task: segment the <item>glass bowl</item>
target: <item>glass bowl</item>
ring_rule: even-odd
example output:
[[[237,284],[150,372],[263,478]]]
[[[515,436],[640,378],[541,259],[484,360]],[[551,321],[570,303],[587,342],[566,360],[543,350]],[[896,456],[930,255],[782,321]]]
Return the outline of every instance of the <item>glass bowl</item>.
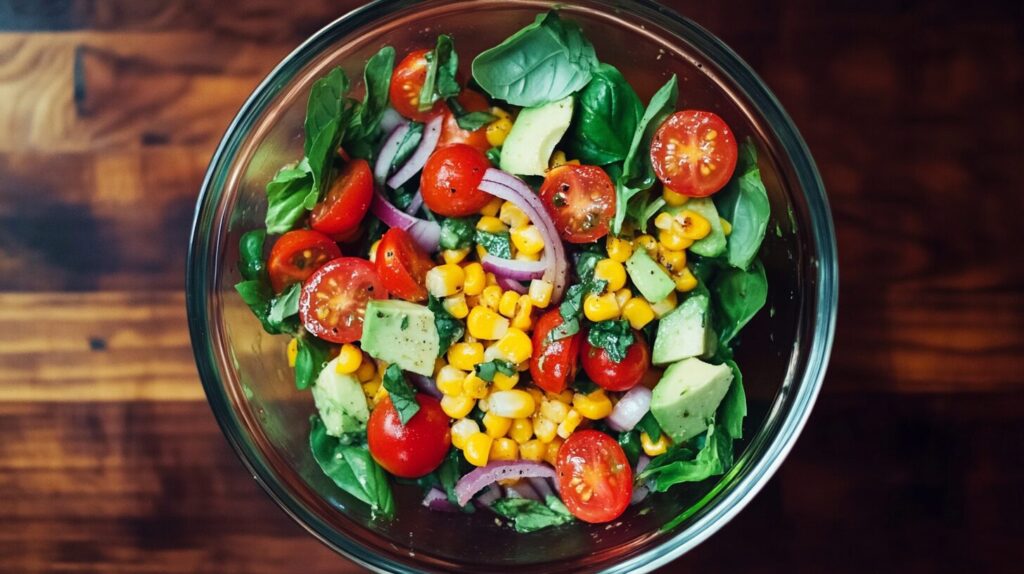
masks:
[[[674,72],[680,78],[680,106],[713,110],[724,118],[739,138],[752,137],[756,143],[773,213],[762,254],[769,281],[768,307],[745,328],[736,359],[744,371],[750,410],[737,463],[725,476],[653,496],[610,525],[576,524],[522,536],[496,524],[490,513],[445,515],[425,510],[416,487],[396,487],[397,516],[391,522],[372,518],[366,507],[335,487],[313,461],[308,444],[308,419],[314,408],[309,392],[297,392],[285,356],[286,337],[266,335],[235,292],[238,237],[245,231],[262,226],[266,184],[279,167],[302,156],[304,106],[311,83],[339,64],[354,79],[360,79],[363,62],[384,44],[393,44],[401,55],[412,47],[431,45],[439,32],[452,34],[465,66],[472,55],[499,42],[556,3],[539,0],[423,2],[381,1],[357,9],[319,31],[281,62],[257,88],[230,125],[211,162],[198,202],[188,259],[187,300],[189,321],[197,365],[212,409],[227,438],[258,482],[287,513],[331,548],[370,569],[393,572],[438,571],[485,572],[515,567],[518,572],[643,572],[662,565],[686,552],[726,523],[753,497],[779,466],[806,421],[822,381],[833,336],[837,299],[837,273],[834,234],[823,186],[805,144],[773,95],[739,57],[701,27],[652,2],[587,0],[570,5],[558,3],[565,16],[578,22],[596,47],[599,58],[621,69],[645,102]]]

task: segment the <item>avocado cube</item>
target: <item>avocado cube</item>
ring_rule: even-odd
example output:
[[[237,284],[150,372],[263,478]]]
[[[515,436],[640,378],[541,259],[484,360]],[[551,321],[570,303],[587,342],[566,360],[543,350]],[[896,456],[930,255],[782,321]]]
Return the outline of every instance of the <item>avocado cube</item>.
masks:
[[[727,393],[733,379],[733,371],[726,365],[712,365],[695,358],[689,358],[673,364],[667,368],[652,393],[651,412],[663,430],[677,443],[686,441],[706,431],[708,427],[708,422]]]
[[[371,300],[368,304],[365,312],[361,344],[362,350],[377,359],[398,365],[401,369],[431,377],[440,347],[439,336],[435,325],[433,312],[425,306],[398,300]]]
[[[659,322],[652,353],[652,362],[657,365],[663,365],[691,357],[706,356],[714,352],[709,348],[714,338],[713,330],[710,325],[709,306],[709,297],[703,293],[693,293],[683,303]]]
[[[650,257],[644,249],[637,249],[626,262],[626,268],[631,280],[644,297],[652,303],[662,301],[674,291],[675,284],[671,277]]]

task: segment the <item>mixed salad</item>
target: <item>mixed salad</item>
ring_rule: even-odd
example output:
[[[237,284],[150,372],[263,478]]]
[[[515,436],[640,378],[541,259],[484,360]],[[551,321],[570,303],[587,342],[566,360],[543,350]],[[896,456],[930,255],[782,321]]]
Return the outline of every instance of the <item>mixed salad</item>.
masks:
[[[497,513],[520,533],[580,520],[593,523],[610,522],[651,493],[722,474],[731,467],[747,408],[740,369],[731,356],[738,332],[766,302],[766,278],[758,256],[770,209],[751,142],[738,144],[728,125],[716,113],[682,107],[675,75],[644,105],[619,69],[600,61],[579,27],[553,10],[471,61],[471,78],[463,75],[452,37],[440,34],[434,46],[411,51],[395,66],[396,50],[387,45],[365,63],[361,98],[350,97],[350,83],[342,69],[334,69],[311,88],[305,122],[304,158],[279,170],[267,186],[266,228],[250,231],[241,238],[238,291],[269,333],[291,336],[287,354],[298,389],[311,389],[316,409],[309,433],[313,456],[328,477],[382,518],[394,514],[393,484],[416,484],[424,489],[423,504],[436,511]],[[265,257],[267,234],[277,236]]]

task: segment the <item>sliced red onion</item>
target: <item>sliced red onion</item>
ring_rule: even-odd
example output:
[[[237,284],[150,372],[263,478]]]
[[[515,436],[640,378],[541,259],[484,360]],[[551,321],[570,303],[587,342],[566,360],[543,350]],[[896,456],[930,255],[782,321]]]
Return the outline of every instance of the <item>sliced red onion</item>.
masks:
[[[389,133],[406,121],[396,110],[388,106],[383,112],[380,119],[379,125],[383,133]]]
[[[638,385],[626,392],[615,406],[612,412],[606,420],[611,429],[622,432],[632,430],[649,410],[652,397],[652,391],[646,387]]]
[[[521,480],[504,488],[507,498],[521,498],[540,501],[542,498],[532,486],[528,479],[524,480]]]
[[[389,169],[399,149],[401,143],[409,131],[411,125],[409,122],[402,120],[390,132],[383,143],[376,161],[374,165],[374,177],[378,184],[382,184],[387,177]]]
[[[408,373],[409,376],[413,381],[418,390],[423,393],[438,399],[442,398],[442,394],[437,387],[434,379],[417,373]]]
[[[418,146],[410,158],[387,181],[387,185],[393,189],[398,188],[420,171],[426,163],[428,158],[435,148],[439,140],[443,118],[443,113],[433,118],[425,125],[422,137]]]
[[[644,500],[649,495],[649,489],[645,482],[644,484],[634,485],[633,491],[631,497],[630,504],[633,505],[637,504]],[[637,465],[633,476],[639,475],[647,466],[650,462],[650,458],[645,455],[641,454],[638,459]]]
[[[554,285],[552,302],[556,303],[560,300],[568,281],[569,264],[564,246],[554,224],[538,196],[521,180],[503,171],[490,167],[485,173],[482,181],[478,188],[482,191],[511,202],[521,209],[540,231],[545,242],[544,256],[542,260],[546,265],[544,278]]]
[[[413,216],[420,208],[423,204],[423,198],[420,190],[417,190],[410,202],[408,206],[406,207],[405,212]]]
[[[546,478],[555,478],[554,468],[543,463],[523,460],[516,461],[503,461],[491,463],[486,466],[475,469],[461,478],[455,486],[455,491],[458,505],[464,505],[469,502],[472,497],[489,485],[504,479],[539,477]]]
[[[504,290],[510,290],[520,294],[524,294],[528,292],[528,288],[518,281],[515,280],[508,277],[500,276],[496,276],[497,284]]]
[[[416,218],[400,210],[384,198],[378,191],[374,196],[371,206],[371,210],[387,227],[397,227],[408,232],[419,247],[430,253],[436,252],[439,246],[441,230],[440,225],[435,222]]]
[[[481,261],[484,270],[493,273],[499,277],[505,277],[519,281],[526,281],[542,277],[546,271],[547,265],[545,261],[523,261],[501,258],[488,253],[484,255]]]
[[[541,498],[542,500],[547,498],[547,496],[554,494],[554,491],[547,479],[540,478],[529,478],[528,480],[533,488]]]
[[[435,487],[427,492],[422,502],[422,505],[433,511],[446,512],[459,512],[458,508],[448,500],[446,493]]]
[[[489,484],[476,499],[478,503],[488,508],[497,500],[501,497],[501,489],[495,484]]]

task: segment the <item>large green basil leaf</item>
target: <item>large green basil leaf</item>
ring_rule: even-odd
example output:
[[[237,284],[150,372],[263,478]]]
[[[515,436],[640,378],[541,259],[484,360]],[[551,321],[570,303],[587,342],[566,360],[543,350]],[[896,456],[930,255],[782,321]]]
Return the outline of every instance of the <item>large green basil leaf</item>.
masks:
[[[363,78],[365,90],[363,100],[355,105],[347,128],[344,134],[344,145],[348,153],[357,157],[369,157],[363,153],[356,154],[355,150],[364,151],[378,137],[380,119],[389,102],[389,88],[395,60],[395,49],[390,46],[385,46],[368,59],[364,67]]]
[[[311,420],[310,445],[314,458],[323,471],[341,489],[368,505],[376,512],[385,517],[394,516],[394,501],[386,473],[373,459],[366,447],[346,444],[337,438],[327,435],[325,426],[318,416],[313,416]]]
[[[770,214],[770,204],[757,162],[757,153],[754,144],[749,140],[741,144],[739,158],[735,173],[726,187],[714,196],[714,202],[720,216],[732,224],[732,231],[727,240],[727,259],[730,264],[741,269],[748,269],[758,253],[766,231]]]
[[[240,273],[245,280],[255,280],[263,277],[265,270],[265,263],[263,255],[263,250],[266,237],[266,231],[261,229],[247,231],[240,239],[239,246],[239,260],[238,267]]]
[[[767,281],[764,268],[760,261],[756,259],[749,270],[730,268],[718,273],[710,286],[714,308],[713,321],[719,337],[720,346],[727,346],[736,335],[765,304],[767,300]]]
[[[564,141],[568,154],[586,164],[604,165],[625,159],[630,148],[634,132],[643,115],[643,106],[635,91],[616,68],[603,62],[594,70],[592,79],[578,95],[574,111],[575,116],[567,136]]]
[[[282,234],[292,229],[296,224],[312,206],[306,207],[311,201],[315,206],[318,196],[313,186],[313,177],[308,163],[305,159],[296,165],[283,167],[266,186],[268,204],[265,219],[268,234]]]
[[[307,111],[304,125],[306,137],[304,150],[313,179],[313,189],[316,193],[312,200],[312,206],[307,200],[306,209],[312,209],[320,195],[325,189],[337,148],[344,133],[347,117],[351,110],[345,97],[349,89],[349,81],[342,68],[335,68],[326,76],[316,81],[312,87],[307,106]]]
[[[424,82],[419,95],[418,107],[420,111],[429,111],[438,101],[457,96],[461,89],[456,79],[458,67],[458,57],[451,37],[445,34],[440,34],[437,39],[434,49],[426,54],[427,70]]]

